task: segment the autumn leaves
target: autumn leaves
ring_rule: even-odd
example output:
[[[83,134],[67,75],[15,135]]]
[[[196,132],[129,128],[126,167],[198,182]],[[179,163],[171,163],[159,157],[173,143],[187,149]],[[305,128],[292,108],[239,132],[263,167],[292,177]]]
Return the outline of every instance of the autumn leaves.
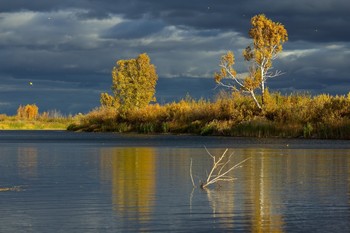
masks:
[[[155,88],[158,78],[155,66],[151,64],[149,56],[145,53],[139,55],[136,59],[124,60],[119,60],[112,71],[112,86],[113,96],[111,96],[107,93],[102,93],[100,100],[102,106],[110,107],[114,107],[122,111],[130,109],[146,107],[151,101],[155,101]]]
[[[274,22],[266,17],[266,16],[262,14],[253,17],[251,20],[252,27],[249,32],[249,36],[253,39],[253,43],[247,47],[243,52],[244,60],[250,63],[246,77],[242,78],[238,77],[237,73],[233,67],[235,63],[235,58],[233,52],[230,51],[221,57],[220,65],[221,69],[219,73],[215,73],[215,80],[217,84],[228,88],[234,91],[241,91],[251,95],[259,109],[263,109],[265,102],[264,96],[266,87],[266,81],[270,78],[279,76],[282,72],[278,71],[272,72],[272,62],[282,50],[282,44],[288,40],[288,35],[286,30],[282,24]],[[233,83],[225,83],[221,80],[225,78],[233,79]],[[261,101],[258,100],[255,93],[256,90],[260,90],[261,97]]]

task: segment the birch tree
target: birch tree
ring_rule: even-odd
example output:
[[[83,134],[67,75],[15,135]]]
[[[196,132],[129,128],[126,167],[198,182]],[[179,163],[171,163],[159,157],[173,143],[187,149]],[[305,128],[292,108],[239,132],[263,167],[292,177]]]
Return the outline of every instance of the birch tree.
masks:
[[[272,63],[278,56],[278,55],[282,50],[282,46],[288,39],[287,31],[281,23],[275,22],[269,19],[264,14],[254,16],[251,20],[251,24],[252,26],[249,32],[249,36],[253,39],[253,43],[247,47],[243,52],[244,59],[249,63],[248,75],[241,79],[237,77],[237,73],[233,67],[235,61],[233,52],[229,51],[226,55],[222,56],[220,64],[221,69],[219,73],[215,73],[215,79],[218,84],[229,88],[233,90],[238,90],[238,89],[251,95],[259,109],[263,108],[265,103],[264,98],[267,80],[274,77],[280,76],[282,72],[278,70],[273,71]],[[257,100],[255,92],[257,89],[260,90],[261,98],[261,103]],[[225,78],[230,78],[235,82],[227,84],[221,81]]]

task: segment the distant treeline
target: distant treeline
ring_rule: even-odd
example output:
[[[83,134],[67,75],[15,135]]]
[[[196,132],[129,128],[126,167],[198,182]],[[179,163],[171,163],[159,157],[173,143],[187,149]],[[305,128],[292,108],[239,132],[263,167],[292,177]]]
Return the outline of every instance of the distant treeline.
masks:
[[[233,96],[223,93],[218,96],[215,101],[202,100],[195,100],[188,97],[180,101],[163,105],[153,104],[140,108],[124,109],[102,106],[81,117],[79,122],[71,124],[67,129],[78,131],[104,131],[150,133],[171,133],[180,134],[185,133],[203,135],[241,136],[264,137],[294,137],[336,139],[350,139],[350,93],[346,96],[333,96],[326,94],[314,96],[303,94],[283,95],[266,91],[264,95],[265,103],[263,110],[259,109],[250,97],[234,91]]]

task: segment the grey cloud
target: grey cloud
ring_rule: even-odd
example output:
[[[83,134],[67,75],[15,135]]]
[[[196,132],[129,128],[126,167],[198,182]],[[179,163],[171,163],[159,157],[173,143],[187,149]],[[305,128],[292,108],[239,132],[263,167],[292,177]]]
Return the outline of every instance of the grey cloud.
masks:
[[[297,48],[305,48],[305,52],[295,52],[300,55],[292,55],[280,58],[275,64],[277,68],[285,72],[285,75],[275,80],[271,80],[270,82],[275,89],[284,89],[293,88],[293,90],[307,90],[314,93],[327,93],[330,89],[332,94],[336,93],[336,89],[341,85],[344,87],[338,90],[338,94],[345,94],[350,91],[350,88],[348,74],[348,60],[350,59],[349,46],[347,43],[343,44],[332,44],[326,43],[314,45],[310,43],[302,43],[298,42]]]
[[[153,21],[143,20],[139,19],[141,20],[135,20],[123,22],[116,25],[106,31],[102,36],[102,38],[124,39],[134,39],[148,36],[161,31],[165,26],[165,24],[160,21],[155,20]]]
[[[247,36],[249,25],[249,20],[254,14],[265,13],[269,17],[286,25],[290,35],[290,40],[329,41],[333,40],[342,41],[348,41],[350,36],[346,29],[349,28],[350,16],[348,13],[350,10],[350,2],[346,0],[312,0],[280,1],[270,0],[266,1],[254,0],[242,0],[238,1],[224,0],[219,1],[209,0],[175,1],[143,0],[120,0],[116,1],[108,0],[52,1],[35,1],[35,3],[24,1],[14,0],[8,3],[0,5],[0,9],[11,11],[22,9],[26,9],[36,11],[56,11],[59,9],[72,9],[77,8],[85,10],[79,14],[85,14],[85,17],[91,17],[98,18],[109,17],[113,14],[121,15],[125,18],[132,19],[142,19],[146,17],[150,19],[162,20],[169,25],[184,26],[188,26],[200,29],[216,29],[235,30]],[[319,33],[314,33],[316,29]]]
[[[305,2],[304,0],[290,1],[277,1],[271,0],[267,1],[251,0],[234,1],[226,0],[219,1],[208,0],[204,1],[200,0],[196,1],[174,1],[173,2],[152,0],[146,1],[130,0],[132,1],[105,2],[110,6],[110,13],[122,14],[125,18],[140,19],[146,15],[157,19],[161,19],[170,25],[185,26],[201,29],[217,29],[234,30],[238,31],[244,35],[247,35],[249,24],[249,19],[253,16],[260,13],[265,13],[269,17],[286,25],[290,35],[290,40],[329,41],[333,40],[340,41],[349,41],[349,33],[345,29],[349,27],[350,16],[348,13],[350,10],[350,2],[345,0],[324,0],[322,1],[312,0]],[[318,33],[314,33],[316,29]]]

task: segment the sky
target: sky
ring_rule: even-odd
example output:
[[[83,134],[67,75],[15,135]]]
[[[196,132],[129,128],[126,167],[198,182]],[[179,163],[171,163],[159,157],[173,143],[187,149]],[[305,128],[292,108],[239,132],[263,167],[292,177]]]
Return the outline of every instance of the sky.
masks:
[[[219,91],[213,79],[213,73],[219,69],[218,64],[222,55],[231,50],[235,53],[236,59],[235,69],[240,73],[245,73],[248,67],[241,55],[244,48],[253,43],[248,34],[252,16],[262,13],[274,21],[282,23],[288,31],[289,41],[283,45],[283,51],[274,62],[274,68],[284,72],[282,76],[268,80],[267,84],[271,90],[284,93],[307,92],[313,94],[326,93],[333,94],[347,94],[350,90],[350,0],[344,0],[179,0],[175,1],[155,0],[25,0],[0,1],[0,113],[14,114],[19,105],[36,104],[40,111],[56,110],[66,114],[86,113],[99,105],[99,97],[101,92],[109,91],[112,83],[111,71],[117,60],[135,58],[138,54],[146,52],[157,69],[159,79],[156,89],[156,96],[159,104],[185,97],[187,93],[196,98],[212,98]]]

